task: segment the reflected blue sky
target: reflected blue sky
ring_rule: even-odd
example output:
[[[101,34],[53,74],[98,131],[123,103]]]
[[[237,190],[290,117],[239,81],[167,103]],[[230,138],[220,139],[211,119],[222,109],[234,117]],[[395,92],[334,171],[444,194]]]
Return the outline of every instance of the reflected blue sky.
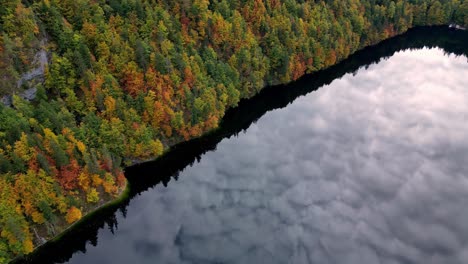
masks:
[[[118,216],[118,230],[113,234],[107,229],[100,230],[97,247],[88,245],[86,254],[78,253],[71,259],[72,263],[468,263],[468,257],[468,124],[468,58],[447,55],[440,49],[403,50],[390,58],[345,76],[318,90],[298,99],[287,107],[267,113],[244,133],[221,142],[216,151],[205,154],[199,163],[185,169],[176,181],[166,187],[158,186],[131,200],[126,218]]]

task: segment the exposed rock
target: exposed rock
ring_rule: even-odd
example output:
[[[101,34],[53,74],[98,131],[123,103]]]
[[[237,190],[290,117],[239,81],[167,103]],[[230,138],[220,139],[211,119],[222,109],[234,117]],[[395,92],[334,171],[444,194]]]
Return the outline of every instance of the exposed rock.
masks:
[[[5,95],[7,96],[3,96],[0,100],[1,103],[6,106],[12,106],[12,96],[10,95]]]
[[[37,68],[35,68],[28,72],[23,74],[17,83],[17,87],[19,88],[24,84],[34,79],[40,79],[40,81],[42,81],[45,73],[45,68],[48,63],[46,50],[42,49],[36,54],[34,61],[34,64],[39,64]]]
[[[20,97],[28,101],[32,100],[36,97],[37,89],[37,85],[44,81],[45,69],[48,64],[47,52],[44,47],[48,40],[45,39],[41,41],[42,48],[36,53],[33,64],[38,66],[23,74],[17,82],[17,88],[20,89],[25,86],[29,88],[18,94]],[[11,95],[4,95],[0,100],[5,106],[12,106],[13,101]]]
[[[24,91],[24,92],[20,94],[20,98],[21,97],[26,100],[30,101],[34,99],[36,95],[37,91],[37,88],[35,87],[28,89]]]
[[[20,97],[28,101],[29,101],[33,100],[36,96],[37,92],[37,88],[35,87],[28,89],[23,92],[19,94]],[[11,107],[13,104],[13,100],[12,95],[6,95],[1,98],[0,101],[2,103],[6,106],[7,106]]]

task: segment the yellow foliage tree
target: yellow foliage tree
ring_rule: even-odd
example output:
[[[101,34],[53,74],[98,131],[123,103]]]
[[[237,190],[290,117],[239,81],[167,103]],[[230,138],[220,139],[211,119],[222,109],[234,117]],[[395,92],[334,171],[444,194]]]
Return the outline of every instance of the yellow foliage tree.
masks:
[[[97,192],[95,188],[91,188],[87,195],[87,201],[91,203],[95,203],[99,201],[99,193]]]
[[[15,143],[14,148],[14,153],[20,157],[22,159],[26,161],[30,160],[33,155],[33,151],[29,147],[26,134],[23,131],[20,140]]]
[[[65,218],[66,218],[66,221],[70,224],[75,222],[80,219],[81,219],[82,215],[81,210],[73,206],[68,211]]]

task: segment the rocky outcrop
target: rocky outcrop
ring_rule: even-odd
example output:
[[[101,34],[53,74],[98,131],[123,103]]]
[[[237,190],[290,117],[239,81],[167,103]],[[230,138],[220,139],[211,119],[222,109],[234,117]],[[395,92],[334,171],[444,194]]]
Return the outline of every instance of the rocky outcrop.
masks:
[[[48,63],[47,54],[45,50],[41,49],[40,51],[36,53],[34,61],[34,64],[39,66],[30,71],[23,74],[19,80],[17,82],[17,87],[19,88],[31,81],[35,80],[42,81],[43,81],[44,74],[45,72],[45,68]]]
[[[49,62],[47,54],[45,47],[47,40],[41,40],[41,48],[35,55],[33,64],[36,67],[21,75],[17,82],[17,91],[23,91],[17,93],[20,97],[28,101],[34,100],[37,92],[37,85],[44,81],[45,69]],[[7,106],[12,106],[13,101],[12,99],[12,95],[7,95],[0,98],[1,103]]]
[[[37,87],[32,87],[32,88],[24,90],[24,91],[18,94],[20,97],[28,101],[30,101],[34,99],[36,95],[37,91]],[[11,95],[6,95],[1,98],[0,101],[2,103],[6,106],[7,106],[11,107],[13,104],[13,96]]]

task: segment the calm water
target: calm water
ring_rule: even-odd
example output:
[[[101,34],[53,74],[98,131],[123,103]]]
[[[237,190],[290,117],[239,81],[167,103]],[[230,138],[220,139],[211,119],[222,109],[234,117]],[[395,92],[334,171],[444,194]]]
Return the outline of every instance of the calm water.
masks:
[[[217,133],[182,146],[163,159],[128,171],[132,189],[132,198],[89,221],[81,229],[61,242],[44,249],[34,261],[67,261],[71,263],[468,263],[468,102],[468,60],[466,56],[449,54],[447,50],[461,54],[455,47],[466,49],[466,43],[453,43],[451,32],[444,30],[445,45],[435,47],[411,46],[411,36],[405,36],[373,48],[377,52],[390,56],[379,61],[362,53],[356,56],[367,67],[356,66],[356,58],[335,67],[336,76],[328,71],[294,85],[308,88],[295,88],[282,99],[272,99],[270,104],[262,99],[242,103],[242,110],[230,112],[226,119],[238,120],[235,126],[229,121]],[[60,255],[55,260],[48,258],[51,254]],[[152,178],[149,183],[140,179]],[[239,116],[250,116],[243,121]],[[274,95],[281,97],[281,90]],[[432,34],[428,28],[424,34]],[[170,181],[172,175],[178,181]]]

